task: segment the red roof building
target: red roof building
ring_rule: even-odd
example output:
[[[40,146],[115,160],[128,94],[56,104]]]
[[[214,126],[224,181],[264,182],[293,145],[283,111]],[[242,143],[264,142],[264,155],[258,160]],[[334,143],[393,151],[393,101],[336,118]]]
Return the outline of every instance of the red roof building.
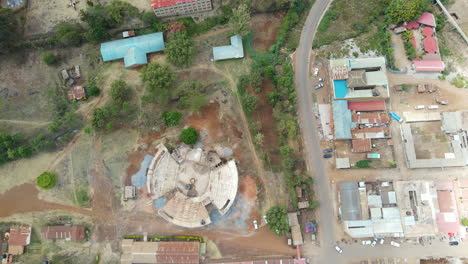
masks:
[[[385,111],[385,102],[383,101],[368,101],[354,102],[348,101],[348,109],[354,111]]]
[[[416,71],[433,72],[442,72],[445,68],[445,66],[443,62],[441,61],[428,61],[422,60],[422,61],[414,59],[413,61],[415,68]]]
[[[357,153],[370,152],[372,148],[371,143],[371,139],[353,139],[352,142],[352,152]]]
[[[439,207],[440,212],[436,214],[436,221],[439,232],[449,233],[453,233],[455,234],[459,233],[461,227],[459,221],[454,191],[453,188],[453,183],[448,181],[447,181],[437,183],[437,195]]]
[[[405,26],[408,30],[420,28],[418,27],[420,26],[418,22],[414,21],[410,21],[412,22],[408,22],[406,26]]]
[[[418,19],[417,22],[421,24],[429,26],[434,27],[436,26],[435,19],[433,14],[428,12],[424,12]]]
[[[62,240],[76,242],[83,241],[85,237],[85,227],[83,226],[47,226],[41,228],[41,238],[43,239]]]
[[[427,37],[431,37],[434,33],[434,29],[431,27],[426,26],[426,28],[425,26],[422,30],[422,34],[427,38]]]
[[[183,15],[191,13],[204,11],[211,10],[212,8],[211,0],[151,0],[151,6],[157,17],[165,17],[172,16]]]
[[[83,98],[87,96],[86,95],[84,88],[81,86],[74,86],[68,91],[67,95],[69,100],[74,100],[72,99],[79,100]]]
[[[436,53],[438,49],[437,42],[437,40],[433,37],[428,37],[423,40],[424,46],[424,50],[429,53]]]
[[[14,255],[24,254],[24,247],[30,244],[31,232],[31,226],[12,226],[9,231],[8,248],[8,253]]]

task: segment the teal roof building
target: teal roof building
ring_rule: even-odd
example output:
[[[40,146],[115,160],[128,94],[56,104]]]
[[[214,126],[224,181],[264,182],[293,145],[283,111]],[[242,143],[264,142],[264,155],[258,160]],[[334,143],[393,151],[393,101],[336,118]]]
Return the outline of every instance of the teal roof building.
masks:
[[[215,61],[222,60],[239,58],[243,58],[244,56],[242,37],[239,35],[235,35],[230,38],[231,42],[231,45],[225,46],[213,47],[213,60]]]
[[[118,40],[107,42],[101,44],[101,54],[104,61],[110,61],[123,58],[124,60],[125,67],[134,67],[140,65],[147,64],[147,54],[156,52],[164,50],[164,41],[162,32],[157,32],[159,33],[154,33],[130,38]]]

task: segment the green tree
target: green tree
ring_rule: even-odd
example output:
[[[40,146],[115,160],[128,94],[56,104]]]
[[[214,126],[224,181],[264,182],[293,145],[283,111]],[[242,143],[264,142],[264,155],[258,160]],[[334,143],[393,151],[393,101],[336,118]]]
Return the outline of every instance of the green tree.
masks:
[[[320,203],[316,200],[310,200],[309,203],[309,208],[314,209],[318,208],[319,204]]]
[[[417,19],[430,4],[429,0],[392,0],[386,10],[386,14],[387,18],[390,23],[397,23],[407,21],[412,21]]]
[[[198,132],[195,128],[191,127],[189,127],[183,130],[182,131],[180,135],[180,140],[186,144],[191,145],[195,144],[197,142],[198,138],[199,137]]]
[[[164,50],[167,55],[168,61],[178,67],[186,67],[190,65],[193,61],[194,53],[195,55],[195,50],[194,41],[187,36],[186,32],[177,32],[170,35],[168,39],[169,40]]]
[[[45,63],[50,66],[55,65],[59,62],[59,60],[57,56],[52,53],[48,52],[43,52],[42,54],[42,58],[44,62]]]
[[[169,97],[169,91],[172,87],[175,79],[174,73],[170,70],[169,66],[165,65],[163,66],[157,63],[150,63],[141,70],[140,76],[141,80],[145,83],[147,88],[144,97],[141,99],[145,102],[156,102],[158,101],[164,103]]]
[[[32,148],[28,146],[22,146],[17,149],[18,156],[21,158],[27,158],[31,157],[32,153]]]
[[[99,96],[101,91],[100,92],[100,88],[99,88],[95,85],[88,87],[88,92],[90,96]]]
[[[106,11],[109,18],[112,22],[115,25],[119,25],[123,23],[125,17],[137,17],[139,14],[139,10],[135,7],[127,2],[120,1],[118,0],[114,0],[109,4],[105,6]]]
[[[279,236],[281,236],[286,233],[289,232],[290,227],[289,226],[287,218],[286,208],[282,206],[272,206],[268,211],[266,215],[270,230],[275,233]]]
[[[355,166],[358,168],[370,168],[370,165],[369,164],[373,161],[369,160],[359,160],[358,163],[357,161]]]
[[[122,104],[124,102],[129,100],[130,98],[131,92],[131,88],[127,85],[125,81],[121,80],[115,80],[111,85],[110,95],[113,101],[118,104]]]
[[[54,38],[55,40],[65,46],[75,46],[80,44],[83,39],[83,28],[78,24],[63,23],[59,24],[57,28],[57,32]]]
[[[177,126],[179,123],[182,117],[182,113],[181,113],[177,111],[164,111],[162,115],[164,121],[166,126]]]
[[[468,226],[468,218],[462,218],[461,221],[462,225],[464,226]]]
[[[97,129],[103,128],[106,123],[109,116],[109,113],[104,109],[106,108],[95,108],[92,113],[92,117],[91,122],[92,126]]]
[[[409,60],[412,60],[416,58],[416,50],[412,43],[408,41],[409,42],[405,42],[404,45],[406,53],[407,56]]]
[[[1,8],[0,6],[0,53],[4,53],[8,51],[13,47],[15,43],[16,35],[17,29],[16,31],[17,24],[14,13],[11,9]]]
[[[45,189],[45,190],[53,188],[56,184],[56,176],[54,173],[48,172],[43,172],[36,180],[36,185],[40,188]]]
[[[243,36],[247,35],[250,32],[251,28],[250,24],[251,20],[251,16],[249,6],[245,3],[241,3],[237,8],[233,9],[233,13],[229,21],[229,23],[234,33]]]

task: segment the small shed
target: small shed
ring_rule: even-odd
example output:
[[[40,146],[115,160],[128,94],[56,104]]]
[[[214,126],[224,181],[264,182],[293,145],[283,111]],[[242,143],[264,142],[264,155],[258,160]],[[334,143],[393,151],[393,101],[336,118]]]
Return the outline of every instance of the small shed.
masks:
[[[300,186],[296,186],[295,189],[296,193],[298,198],[301,198],[303,195],[302,188]]]
[[[136,187],[134,186],[125,186],[124,189],[124,200],[133,199],[136,197]]]
[[[347,169],[351,167],[350,164],[349,158],[336,158],[336,168],[339,169]]]
[[[376,153],[368,153],[367,156],[368,159],[380,159],[380,154]]]
[[[303,202],[298,202],[298,208],[301,209],[305,209],[310,207],[308,206],[310,206],[308,201],[301,201]]]
[[[67,80],[71,77],[69,75],[67,69],[63,69],[61,72],[62,79],[66,81]]]

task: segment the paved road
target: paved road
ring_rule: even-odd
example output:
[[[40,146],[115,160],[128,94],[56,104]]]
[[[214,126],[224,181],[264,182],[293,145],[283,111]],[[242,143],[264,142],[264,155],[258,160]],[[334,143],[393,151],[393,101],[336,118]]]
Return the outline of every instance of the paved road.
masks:
[[[317,135],[317,126],[312,109],[313,103],[310,92],[312,85],[309,76],[309,58],[313,39],[319,23],[331,0],[317,0],[314,4],[310,12],[304,25],[299,45],[296,52],[295,77],[299,111],[299,114],[306,152],[306,159],[315,179],[316,191],[320,204],[320,214],[319,219],[321,248],[320,257],[322,259],[315,263],[333,263],[335,264],[344,263],[341,255],[334,251],[333,246],[335,242],[335,225],[330,223],[335,219],[330,188],[322,158],[320,147],[320,142]]]

